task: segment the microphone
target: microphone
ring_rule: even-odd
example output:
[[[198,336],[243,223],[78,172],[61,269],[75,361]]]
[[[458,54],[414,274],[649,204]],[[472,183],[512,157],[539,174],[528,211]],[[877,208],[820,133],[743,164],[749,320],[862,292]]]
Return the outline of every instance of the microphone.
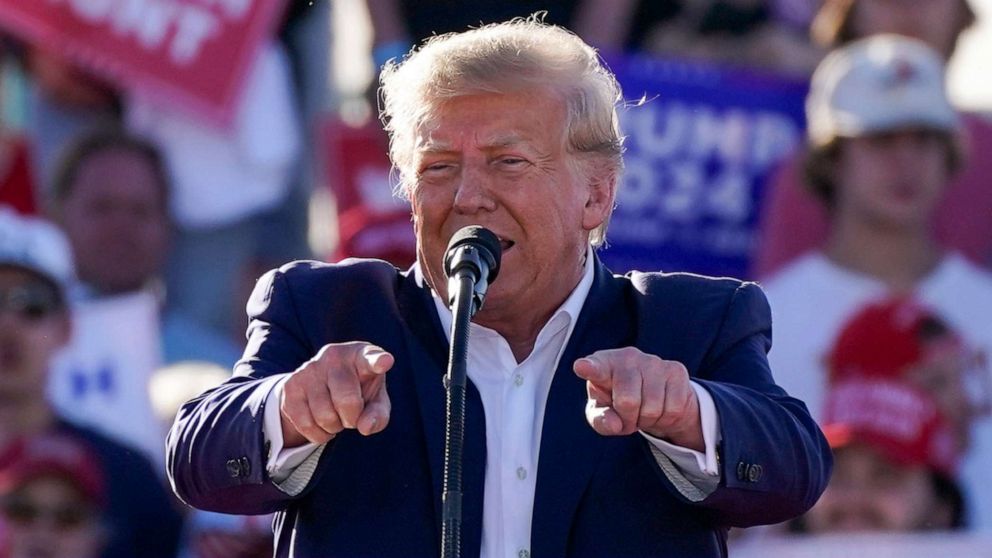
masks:
[[[452,312],[448,368],[444,381],[447,394],[442,509],[441,558],[461,558],[462,483],[462,461],[464,445],[465,411],[467,376],[467,358],[470,319],[482,306],[488,286],[496,277],[500,268],[501,248],[497,236],[481,226],[467,226],[457,231],[450,240],[444,257],[444,270],[448,280],[448,304]],[[483,497],[473,493],[470,497]]]
[[[500,269],[501,251],[500,242],[496,235],[484,227],[474,225],[461,228],[450,239],[444,258],[444,270],[448,280],[448,303],[449,309],[454,305],[460,282],[462,278],[471,278],[474,286],[473,290],[471,316],[481,309],[488,287],[496,278]]]

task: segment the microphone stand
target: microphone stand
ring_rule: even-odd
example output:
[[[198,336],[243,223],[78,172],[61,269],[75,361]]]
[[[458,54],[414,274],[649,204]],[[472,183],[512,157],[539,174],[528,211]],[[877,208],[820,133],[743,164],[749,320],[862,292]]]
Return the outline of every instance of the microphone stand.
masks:
[[[489,284],[498,274],[501,255],[501,246],[498,237],[484,227],[473,225],[461,229],[452,236],[444,260],[445,273],[448,277],[448,303],[452,310],[451,340],[447,373],[444,379],[447,397],[444,467],[443,476],[441,558],[461,558],[462,487],[462,466],[464,442],[469,326],[470,320],[482,306]]]
[[[475,275],[467,271],[458,271],[454,281],[449,281],[449,289],[457,283],[457,289],[452,312],[451,341],[447,373],[445,377],[447,417],[445,439],[444,474],[442,504],[442,558],[461,558],[462,480],[462,465],[464,442],[466,386],[467,382],[467,357],[470,320],[477,309]]]

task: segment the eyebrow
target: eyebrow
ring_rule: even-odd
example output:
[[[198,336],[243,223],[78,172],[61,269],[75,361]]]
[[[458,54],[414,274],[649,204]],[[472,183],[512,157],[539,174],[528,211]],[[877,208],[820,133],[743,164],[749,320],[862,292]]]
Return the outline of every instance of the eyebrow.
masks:
[[[481,146],[484,151],[495,149],[515,146],[519,145],[530,146],[531,143],[518,134],[513,133],[493,137]],[[452,144],[446,141],[440,141],[429,138],[416,148],[417,153],[426,154],[448,153],[454,151]]]

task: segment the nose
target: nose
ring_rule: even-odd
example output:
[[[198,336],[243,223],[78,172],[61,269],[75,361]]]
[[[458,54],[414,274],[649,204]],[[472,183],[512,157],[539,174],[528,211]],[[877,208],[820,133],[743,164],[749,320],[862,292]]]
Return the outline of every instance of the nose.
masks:
[[[909,131],[895,135],[891,141],[891,148],[895,158],[905,165],[911,165],[914,161],[918,161],[926,155],[928,151],[935,148],[940,145],[937,139],[931,134],[919,131]]]
[[[484,171],[480,171],[467,166],[462,173],[455,194],[453,207],[455,211],[462,214],[471,215],[481,212],[490,212],[496,209],[496,201],[492,194],[491,187],[491,181]]]

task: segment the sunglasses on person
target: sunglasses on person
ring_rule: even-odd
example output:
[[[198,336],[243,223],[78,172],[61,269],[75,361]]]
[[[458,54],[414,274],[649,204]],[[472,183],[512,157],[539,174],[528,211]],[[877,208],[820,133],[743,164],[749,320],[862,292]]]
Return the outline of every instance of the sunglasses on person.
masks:
[[[42,506],[25,498],[15,498],[4,500],[0,506],[0,513],[7,522],[11,525],[27,526],[36,524],[39,520],[44,519],[58,530],[71,530],[79,527],[91,520],[94,512],[86,506],[78,505]]]
[[[10,312],[29,321],[38,321],[50,315],[62,307],[61,301],[54,289],[47,285],[35,283],[17,286],[5,289],[0,289],[0,312]]]

